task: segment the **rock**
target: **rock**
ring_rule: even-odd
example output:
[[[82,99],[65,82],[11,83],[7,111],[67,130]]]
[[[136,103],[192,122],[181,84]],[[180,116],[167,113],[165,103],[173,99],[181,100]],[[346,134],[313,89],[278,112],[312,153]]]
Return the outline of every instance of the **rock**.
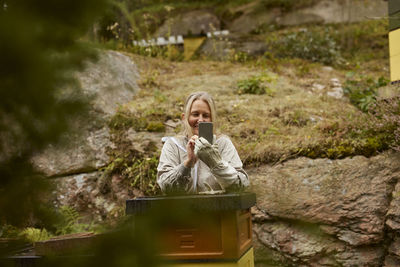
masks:
[[[161,151],[162,145],[162,138],[167,134],[165,133],[160,133],[154,132],[156,133],[142,132],[136,132],[134,129],[130,128],[126,133],[125,140],[130,143],[130,147],[131,149],[139,152],[139,153],[146,154],[146,152],[153,151],[157,150],[157,149]],[[171,133],[171,135],[175,135],[175,133]]]
[[[255,231],[259,242],[271,249],[278,250],[285,258],[289,258],[293,262],[300,261],[307,262],[307,266],[312,266],[311,262],[318,262],[317,266],[321,266],[320,259],[324,258],[338,262],[344,266],[379,266],[384,256],[383,244],[385,233],[385,222],[393,221],[397,223],[398,207],[397,199],[389,197],[400,174],[400,153],[388,153],[369,158],[361,156],[339,160],[298,158],[273,166],[264,166],[249,171],[252,184],[252,189],[257,195],[257,206],[260,211],[269,215],[276,221],[264,220],[259,223],[255,220]],[[397,255],[398,240],[392,244],[392,255]],[[390,220],[385,221],[386,212]],[[400,187],[396,185],[395,195]]]
[[[344,94],[343,89],[342,87],[334,87],[327,92],[327,96],[332,97],[337,99],[341,99],[342,98]]]
[[[207,38],[197,52],[198,54],[203,55],[207,57],[210,57],[221,60],[227,60],[234,52],[232,42],[224,38]]]
[[[327,92],[327,96],[334,97],[332,98],[340,99],[343,97],[344,93],[342,86],[338,78],[333,78],[330,80],[332,88]]]
[[[387,2],[379,0],[348,0],[344,3],[339,0],[334,1],[328,0],[320,1],[314,6],[293,11],[280,17],[277,17],[276,22],[277,24],[286,26],[310,23],[337,23],[356,22],[365,20],[369,18],[386,17],[388,11]]]
[[[288,260],[296,266],[380,266],[384,253],[384,248],[381,246],[366,247],[362,246],[351,247],[347,246],[345,242],[342,242],[323,232],[317,226],[310,224],[297,222],[281,222],[277,221],[273,222],[270,221],[261,225],[256,223],[253,228],[255,248],[255,255],[260,255],[262,260],[266,258],[265,254],[269,255],[281,263],[274,266],[280,266],[280,264],[285,263],[284,259]],[[267,250],[260,253],[259,251]]]
[[[65,138],[64,142],[69,145],[63,146],[50,146],[41,153],[33,157],[33,162],[37,169],[44,173],[47,177],[58,176],[63,176],[75,173],[92,172],[106,165],[109,160],[105,150],[113,145],[110,141],[109,129],[105,127],[91,132],[87,127],[82,127],[84,131],[67,136]]]
[[[246,5],[240,8],[235,9],[233,13],[242,15],[228,23],[228,28],[231,32],[242,33],[250,33],[258,30],[261,25],[274,25],[289,26],[316,23],[343,23],[356,22],[378,17],[383,18],[387,16],[388,9],[387,2],[380,0],[353,0],[344,2],[343,0],[324,0],[318,1],[316,5],[288,12],[284,12],[278,8],[270,9],[260,12],[264,7],[260,4],[257,6],[255,2]]]
[[[302,11],[298,11],[290,13],[281,17],[276,18],[276,23],[279,25],[290,26],[294,25],[307,24],[316,23],[320,24],[324,22],[324,18],[317,14],[314,14],[305,10],[304,11],[300,10]]]
[[[259,13],[256,9],[255,11],[251,10],[250,12],[246,12],[241,16],[233,21],[228,27],[229,30],[234,33],[250,33],[259,29],[262,25],[269,24],[273,24],[277,16],[279,16],[281,13],[279,9],[273,9],[266,12]]]
[[[385,266],[400,266],[400,238],[399,234],[400,228],[400,181],[398,181],[396,185],[394,190],[391,195],[392,199],[386,216],[386,224],[389,230],[393,233],[394,237],[390,245],[388,250],[389,254],[385,257]]]
[[[326,86],[316,83],[313,83],[312,86],[312,91],[316,92],[320,92],[325,89]]]
[[[238,53],[243,53],[246,57],[251,56],[258,56],[262,55],[267,51],[267,47],[264,40],[260,40],[259,38],[242,38],[235,35],[231,35],[227,37],[221,37],[207,38],[203,44],[196,53],[217,59],[224,60],[230,59],[235,60],[240,60],[239,58],[235,58],[235,56],[242,56]]]
[[[389,253],[390,253],[395,256],[398,257],[400,257],[400,239],[397,235],[394,240],[390,246],[389,249]]]
[[[341,84],[338,78],[334,78],[330,79],[330,81],[333,87],[340,87],[341,85]]]
[[[78,80],[80,81],[84,94],[90,99],[90,107],[89,116],[84,118],[80,118],[71,123],[73,131],[64,136],[63,141],[64,145],[50,146],[39,154],[34,156],[32,160],[35,167],[47,176],[63,176],[76,173],[89,172],[94,171],[108,164],[109,159],[106,153],[107,148],[114,146],[110,141],[110,134],[107,125],[107,121],[116,111],[119,104],[125,103],[131,100],[138,89],[136,82],[138,78],[138,73],[136,67],[129,57],[117,52],[111,51],[106,51],[101,54],[98,62],[94,63],[88,63],[85,71],[81,73],[77,73]]]
[[[270,220],[273,218],[266,213],[262,211],[255,206],[254,206],[251,208],[252,220],[259,223],[269,220]]]
[[[83,92],[90,97],[92,107],[95,112],[103,114],[107,117],[111,116],[115,113],[118,106],[131,101],[138,90],[137,81],[139,77],[138,71],[136,66],[129,57],[114,51],[104,51],[106,52],[101,52],[99,61],[95,63],[89,62],[85,71],[77,74],[79,80],[81,84]]]
[[[392,193],[392,200],[390,204],[389,209],[387,213],[387,217],[386,224],[387,225],[393,230],[398,231],[400,230],[400,182],[398,182],[395,187],[394,191]]]
[[[382,266],[387,267],[396,267],[400,266],[400,258],[393,256],[388,256],[385,258],[384,265]]]
[[[56,207],[65,206],[69,206],[79,211],[87,211],[90,204],[94,207],[94,199],[98,196],[91,193],[96,190],[97,186],[97,179],[101,176],[101,172],[93,172],[91,173],[81,174],[58,178],[54,182],[56,183],[57,187],[56,191],[54,192],[56,196]]]
[[[330,66],[324,66],[323,68],[322,66],[322,71],[327,72],[332,72],[333,70],[334,69]]]
[[[251,56],[259,56],[264,54],[268,49],[265,43],[265,41],[257,41],[255,40],[253,41],[249,40],[251,41],[240,42],[239,41],[237,46],[234,46],[235,50],[235,51],[239,51],[247,54]]]
[[[278,252],[265,246],[261,243],[256,240],[253,240],[254,256],[255,266],[268,267],[287,266],[291,266],[288,259],[287,259]],[[253,231],[253,239],[255,235]]]
[[[125,178],[117,175],[112,176],[109,181],[109,192],[105,194],[101,193],[99,180],[104,173],[97,171],[96,172],[72,175],[55,179],[56,189],[53,193],[55,197],[54,201],[55,207],[68,206],[73,208],[78,211],[89,220],[93,219],[95,220],[108,218],[112,218],[116,213],[124,210],[125,201],[128,199],[143,195],[139,190],[131,189],[127,184]],[[94,216],[99,213],[100,217]]]
[[[280,222],[268,222],[261,225],[254,225],[253,229],[258,241],[269,248],[279,252],[292,262],[301,263],[315,263],[323,259],[327,261],[335,262],[334,252],[338,253],[344,250],[345,245],[341,242],[335,241],[332,237],[325,235],[312,225],[293,225],[292,223]]]
[[[213,32],[220,29],[220,22],[218,18],[212,13],[208,11],[202,10],[195,10],[197,11],[192,11],[167,20],[156,32],[153,37],[184,35],[192,34],[197,35],[202,33]]]

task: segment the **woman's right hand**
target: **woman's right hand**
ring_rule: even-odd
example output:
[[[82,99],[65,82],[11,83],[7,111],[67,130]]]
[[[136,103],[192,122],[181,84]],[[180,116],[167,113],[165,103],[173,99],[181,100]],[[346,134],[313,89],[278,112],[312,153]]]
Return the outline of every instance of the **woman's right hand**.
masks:
[[[194,167],[198,159],[195,154],[194,151],[195,146],[195,142],[198,138],[198,136],[197,135],[193,135],[189,140],[186,146],[188,159],[184,162],[185,167],[190,168]]]

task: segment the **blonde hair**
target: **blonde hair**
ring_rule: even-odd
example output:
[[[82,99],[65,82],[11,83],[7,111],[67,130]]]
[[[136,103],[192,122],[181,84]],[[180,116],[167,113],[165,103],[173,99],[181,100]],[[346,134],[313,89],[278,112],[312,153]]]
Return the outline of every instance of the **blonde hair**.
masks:
[[[215,135],[216,127],[216,122],[217,120],[215,103],[211,95],[206,92],[196,92],[191,94],[187,97],[187,98],[184,105],[184,112],[183,129],[184,127],[183,132],[185,136],[190,137],[194,134],[190,125],[189,124],[188,120],[190,115],[191,109],[193,102],[197,100],[201,100],[205,101],[208,105],[210,109],[211,113],[211,120],[213,123],[213,131]]]

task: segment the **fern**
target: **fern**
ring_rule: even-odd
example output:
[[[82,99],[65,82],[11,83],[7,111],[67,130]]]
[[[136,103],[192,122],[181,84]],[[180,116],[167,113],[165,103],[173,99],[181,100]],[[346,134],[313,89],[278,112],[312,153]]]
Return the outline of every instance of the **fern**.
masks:
[[[22,231],[19,235],[28,241],[34,243],[34,242],[43,241],[50,239],[53,236],[47,232],[46,229],[41,229],[30,227],[23,229]]]
[[[55,226],[57,227],[56,234],[59,235],[63,235],[67,234],[83,232],[87,231],[91,228],[91,224],[87,224],[79,223],[81,217],[78,212],[73,207],[67,206],[62,206],[60,209],[61,222]]]

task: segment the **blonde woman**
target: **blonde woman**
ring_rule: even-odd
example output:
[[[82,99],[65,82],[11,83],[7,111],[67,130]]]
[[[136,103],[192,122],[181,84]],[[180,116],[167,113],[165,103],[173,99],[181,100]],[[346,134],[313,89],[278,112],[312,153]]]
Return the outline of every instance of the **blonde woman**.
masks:
[[[228,137],[223,135],[217,137],[215,134],[216,112],[214,100],[207,92],[196,92],[187,97],[184,107],[184,112],[182,115],[182,121],[184,128],[184,134],[181,136],[166,138],[162,150],[158,167],[158,183],[164,193],[214,193],[240,189],[249,186],[248,176],[242,167],[242,163],[234,146]],[[214,126],[214,140],[212,145],[205,139],[199,136],[199,130],[198,126],[200,122],[213,122]]]

